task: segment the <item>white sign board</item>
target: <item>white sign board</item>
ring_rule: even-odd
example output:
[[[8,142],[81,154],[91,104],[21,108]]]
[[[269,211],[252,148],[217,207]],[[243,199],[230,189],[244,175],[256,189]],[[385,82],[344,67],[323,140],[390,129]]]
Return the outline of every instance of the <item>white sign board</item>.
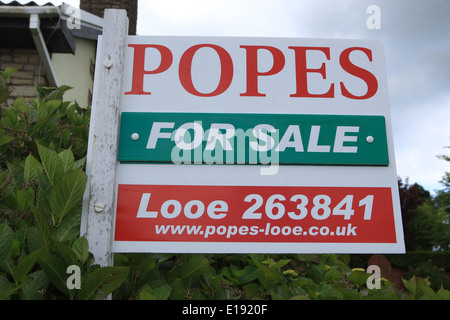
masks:
[[[119,154],[115,179],[116,196],[112,252],[307,253],[404,253],[404,246],[392,134],[384,50],[381,41],[277,38],[176,37],[128,36],[125,43],[120,100]],[[248,152],[248,157],[239,160],[239,152]],[[239,136],[250,140],[239,145]],[[250,152],[255,152],[256,158],[252,161]]]
[[[263,165],[218,164],[194,163],[194,152],[184,164],[152,163],[150,158],[140,163],[120,163],[117,169],[118,205],[114,251],[229,252],[402,252],[403,245],[389,107],[383,44],[377,41],[298,39],[176,37],[138,37],[128,37],[122,86],[121,113],[149,113],[148,130],[156,123],[164,128],[153,132],[155,146],[173,138],[177,128],[184,124],[204,121],[205,115],[217,114],[216,123],[223,119],[222,129],[232,125],[235,130],[239,129],[232,120],[227,121],[225,113],[250,120],[253,116],[270,115],[276,123],[277,115],[344,115],[383,116],[386,122],[389,162],[385,166],[343,165],[280,165],[276,162]],[[332,157],[333,146],[320,142],[320,133],[312,147],[313,126],[312,122],[307,135],[306,126],[300,127],[303,155],[309,151]],[[353,135],[346,133],[347,149],[358,139],[365,145],[372,136]],[[192,128],[190,142],[199,137],[206,143],[208,138]],[[164,120],[151,121],[154,113],[169,113]],[[295,134],[291,134],[287,147],[295,148]],[[182,121],[187,113],[199,114],[190,120]],[[147,150],[150,136],[140,136]],[[199,132],[213,131],[209,125]]]

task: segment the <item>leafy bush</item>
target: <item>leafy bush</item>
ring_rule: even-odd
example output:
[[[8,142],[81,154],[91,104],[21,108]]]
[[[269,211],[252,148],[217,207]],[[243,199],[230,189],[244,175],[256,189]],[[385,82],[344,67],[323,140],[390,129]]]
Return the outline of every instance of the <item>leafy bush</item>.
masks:
[[[79,235],[81,216],[81,203],[86,185],[87,177],[83,170],[85,159],[89,118],[89,111],[62,101],[63,94],[69,87],[53,88],[38,88],[39,97],[28,102],[21,98],[15,100],[13,104],[2,109],[0,120],[0,291],[0,299],[102,299],[118,288],[128,273],[128,267],[102,268],[93,264],[93,258],[89,251],[87,239]],[[67,267],[72,265],[79,266],[82,285],[80,290],[68,288],[67,283],[68,276]],[[12,69],[1,73],[0,91],[1,103],[5,101],[8,95],[1,85],[12,73]]]
[[[116,254],[116,265],[131,265],[132,268],[128,278],[117,292],[115,298],[122,299],[203,299],[213,300],[262,299],[284,300],[291,299],[357,299],[381,297],[391,294],[395,295],[391,283],[385,282],[382,290],[368,290],[365,284],[369,275],[363,271],[351,271],[346,263],[348,256],[328,255],[264,255],[260,254],[246,255],[199,255],[185,254],[181,255],[173,254]]]
[[[260,254],[244,255],[152,254],[115,254],[116,265],[131,266],[130,274],[113,296],[114,299],[161,300],[173,299],[182,300],[241,300],[245,299],[266,300],[408,300],[421,299],[446,300],[450,299],[450,292],[442,288],[436,291],[430,288],[428,280],[413,276],[410,280],[404,280],[406,291],[397,290],[392,283],[382,277],[379,289],[369,289],[367,283],[370,275],[362,268],[350,269],[348,265],[350,255],[264,255]]]
[[[403,255],[386,255],[392,265],[392,267],[407,270],[403,277],[406,279],[411,279],[414,275],[419,277],[428,279],[431,288],[437,290],[442,286],[449,291],[450,287],[450,277],[445,272],[445,270],[450,270],[450,251],[417,251],[415,252],[408,252]]]
[[[441,268],[436,267],[431,260],[426,260],[428,261],[423,261],[414,266],[410,266],[404,276],[405,279],[409,279],[415,276],[417,276],[428,280],[431,288],[438,291],[442,287],[448,290],[450,289],[450,279]]]
[[[403,255],[392,254],[394,255],[385,255],[391,263],[393,267],[403,269],[407,269],[412,266],[416,266],[424,261],[430,260],[434,266],[448,270],[450,270],[450,251],[415,251],[411,252],[407,252]]]
[[[337,299],[450,299],[450,293],[442,288],[434,292],[425,280],[414,277],[404,282],[407,292],[399,291],[387,280],[381,281],[381,289],[369,289],[366,284],[370,275],[362,269],[349,269],[350,255],[270,255],[254,254],[250,255],[154,254],[114,254],[115,265],[111,267],[101,267],[95,264],[86,238],[79,235],[81,216],[81,203],[87,180],[84,170],[89,124],[89,110],[63,101],[63,94],[69,87],[51,88],[38,87],[39,97],[28,102],[21,98],[2,109],[0,117],[0,299],[103,299],[110,295],[114,299],[158,300],[177,299],[272,299],[276,300]],[[10,69],[0,73],[0,106],[9,98],[5,80],[15,71]],[[71,272],[70,266],[78,266],[81,277],[81,286],[68,286]]]

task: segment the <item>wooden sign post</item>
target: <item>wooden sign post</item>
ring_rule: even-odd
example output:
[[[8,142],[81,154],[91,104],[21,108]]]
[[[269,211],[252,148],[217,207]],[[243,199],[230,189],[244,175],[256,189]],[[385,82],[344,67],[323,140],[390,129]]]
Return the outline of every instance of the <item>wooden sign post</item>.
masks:
[[[117,164],[118,136],[120,113],[120,101],[124,55],[128,30],[128,18],[125,10],[119,10],[105,9],[103,34],[99,39],[99,47],[97,53],[97,58],[91,119],[87,166],[88,182],[85,198],[82,228],[82,234],[86,233],[90,248],[95,258],[95,263],[104,266],[112,265],[111,249],[113,229],[113,220],[115,209],[115,173]]]

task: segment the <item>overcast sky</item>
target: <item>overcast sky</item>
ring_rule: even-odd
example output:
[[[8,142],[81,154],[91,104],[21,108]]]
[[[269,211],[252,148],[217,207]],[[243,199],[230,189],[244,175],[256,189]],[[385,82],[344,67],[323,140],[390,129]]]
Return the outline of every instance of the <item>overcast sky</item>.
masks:
[[[385,44],[391,109],[398,175],[404,180],[408,177],[410,183],[418,183],[431,192],[442,188],[440,181],[445,172],[450,171],[450,163],[437,158],[437,155],[446,154],[450,156],[450,149],[443,148],[450,145],[450,18],[450,1],[446,0],[259,0],[139,0],[139,11],[137,31],[139,35],[220,36],[239,36],[282,37],[382,39]],[[380,8],[381,20],[380,30],[370,30],[365,23],[370,16],[366,11],[370,5],[376,5]],[[64,2],[79,7],[79,0],[68,0]],[[62,1],[49,1],[59,5]],[[34,1],[41,4],[48,1]]]

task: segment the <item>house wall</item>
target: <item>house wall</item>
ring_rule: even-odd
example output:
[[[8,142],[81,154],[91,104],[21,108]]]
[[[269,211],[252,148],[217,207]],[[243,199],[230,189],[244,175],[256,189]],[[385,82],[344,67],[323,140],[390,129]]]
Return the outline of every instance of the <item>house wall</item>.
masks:
[[[17,72],[8,80],[7,84],[12,93],[8,102],[9,103],[18,97],[31,98],[36,98],[37,94],[35,84],[40,84],[43,86],[47,86],[48,82],[45,76],[45,71],[39,55],[37,49],[3,48],[0,48],[0,70],[3,70],[7,68],[16,68]]]
[[[91,105],[96,49],[96,41],[77,38],[76,54],[62,54],[56,53],[52,54],[52,63],[59,85],[67,85],[73,88],[64,94],[65,101],[77,101],[81,107],[86,107]],[[15,98],[22,97],[28,99],[37,97],[36,84],[44,86],[49,86],[45,73],[44,67],[36,49],[0,48],[0,71],[10,67],[18,70],[7,82],[8,87],[12,92],[8,101],[10,104]]]
[[[64,96],[65,100],[70,101],[75,101],[82,107],[86,107],[91,105],[94,73],[94,68],[96,52],[96,41],[79,38],[76,38],[76,54],[66,54],[56,53],[52,54],[52,63],[59,85],[67,85],[73,88],[66,92]]]

